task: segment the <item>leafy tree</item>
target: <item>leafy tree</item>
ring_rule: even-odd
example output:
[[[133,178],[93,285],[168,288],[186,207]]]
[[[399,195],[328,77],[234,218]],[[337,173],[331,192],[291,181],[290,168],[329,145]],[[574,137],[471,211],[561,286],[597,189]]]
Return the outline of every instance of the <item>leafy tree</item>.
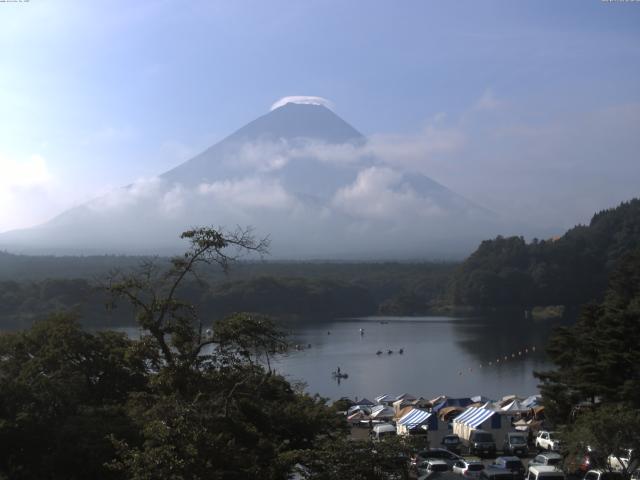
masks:
[[[637,468],[640,457],[640,410],[619,406],[603,406],[599,408],[579,414],[573,424],[567,426],[563,433],[565,454],[569,454],[568,458],[582,455],[587,444],[593,451],[613,455],[622,468],[621,472],[626,479],[630,478],[634,468]],[[597,467],[613,471],[612,465],[607,461],[603,461]],[[631,457],[627,458],[628,449],[631,449]],[[628,461],[621,460],[624,456]]]
[[[312,449],[320,436],[344,435],[345,423],[326,406],[324,399],[295,392],[286,380],[272,372],[269,358],[286,348],[283,335],[272,322],[261,316],[242,314],[233,315],[206,328],[194,307],[178,298],[181,284],[189,275],[197,275],[196,266],[201,263],[216,263],[225,270],[232,259],[224,250],[229,246],[262,253],[266,247],[266,241],[256,241],[247,231],[224,235],[209,229],[199,229],[182,234],[192,243],[189,251],[182,257],[174,259],[169,272],[160,272],[150,263],[134,274],[113,276],[108,287],[114,296],[127,299],[134,305],[140,325],[150,333],[144,339],[161,355],[151,359],[153,374],[150,391],[131,395],[127,403],[127,411],[141,433],[143,441],[135,445],[113,437],[119,455],[109,466],[127,478],[137,479],[158,478],[189,479],[286,478],[292,467],[291,450]],[[262,366],[261,359],[267,362],[267,370]]]
[[[210,229],[195,229],[182,235],[191,242],[186,255],[174,259],[166,272],[148,260],[134,273],[113,273],[107,285],[114,299],[125,298],[133,305],[139,323],[145,333],[138,341],[113,332],[92,333],[83,331],[75,320],[60,315],[23,332],[0,335],[0,476],[19,479],[68,479],[93,478],[134,479],[221,479],[288,479],[298,451],[314,451],[319,440],[345,437],[346,423],[320,397],[311,397],[295,389],[269,367],[270,357],[286,348],[284,335],[267,318],[239,313],[207,327],[194,306],[181,298],[183,282],[189,277],[197,277],[196,265],[213,263],[225,270],[236,255],[245,251],[265,252],[267,241],[254,239],[247,230],[226,234]]]
[[[611,274],[610,287],[602,303],[586,307],[576,324],[558,330],[552,338],[547,350],[557,369],[536,374],[542,381],[541,390],[546,409],[545,414],[555,423],[563,426],[563,435],[568,453],[577,454],[587,445],[605,455],[612,454],[616,455],[623,449],[633,448],[636,461],[640,447],[640,353],[638,349],[640,342],[640,248],[621,259],[617,269]],[[624,475],[628,478],[631,472],[624,470]]]
[[[0,472],[13,479],[61,479],[114,478],[112,474],[103,465],[116,453],[107,435],[114,434],[132,441],[138,434],[123,407],[130,391],[144,391],[146,383],[146,369],[143,358],[135,354],[131,341],[122,334],[107,332],[92,334],[82,331],[75,318],[58,315],[36,324],[31,330],[0,335],[0,463]]]
[[[522,237],[498,237],[493,240],[484,241],[456,271],[448,289],[448,300],[453,304],[486,307],[529,307],[537,305],[561,305],[578,306],[588,302],[601,300],[606,289],[608,276],[624,256],[640,245],[640,199],[634,199],[615,208],[595,214],[588,226],[576,226],[561,237],[543,241],[535,240],[527,244]]]
[[[392,437],[382,441],[337,439],[321,443],[316,450],[303,452],[298,455],[299,464],[297,469],[300,476],[307,480],[340,480],[344,479],[361,480],[380,480],[392,478],[403,479],[409,479],[408,461],[411,450],[401,437]]]

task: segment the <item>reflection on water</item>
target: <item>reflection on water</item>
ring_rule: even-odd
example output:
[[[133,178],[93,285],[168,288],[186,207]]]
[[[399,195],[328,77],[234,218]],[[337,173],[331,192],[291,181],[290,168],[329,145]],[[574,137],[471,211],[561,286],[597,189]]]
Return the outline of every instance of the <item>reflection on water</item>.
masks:
[[[343,319],[330,322],[298,324],[292,328],[293,343],[312,347],[292,352],[277,362],[277,370],[293,381],[304,381],[308,386],[307,391],[334,399],[344,396],[372,397],[379,394],[408,392],[431,398],[441,394],[452,396],[484,395],[493,398],[512,393],[526,395],[537,393],[537,382],[531,372],[549,367],[544,354],[544,348],[551,329],[551,324],[536,324],[516,318],[393,317],[370,317],[355,319]],[[338,366],[349,377],[337,383],[331,374]]]
[[[464,318],[431,316],[427,317],[372,317],[326,321],[314,321],[307,319],[285,325],[290,331],[292,343],[300,345],[301,350],[292,349],[287,355],[276,360],[274,367],[291,381],[307,383],[307,391],[333,399],[345,396],[371,398],[379,394],[407,392],[431,398],[443,394],[455,397],[479,395],[495,398],[512,393],[524,396],[537,393],[537,380],[532,376],[533,371],[549,368],[544,351],[553,323],[538,323],[511,316]],[[141,334],[137,328],[120,329],[135,339]],[[333,374],[339,368],[348,378],[337,379]]]

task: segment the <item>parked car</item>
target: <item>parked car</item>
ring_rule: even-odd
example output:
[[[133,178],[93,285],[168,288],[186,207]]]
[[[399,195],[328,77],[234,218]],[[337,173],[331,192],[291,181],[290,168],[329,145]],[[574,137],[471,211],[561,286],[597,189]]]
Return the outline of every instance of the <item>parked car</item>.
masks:
[[[490,466],[493,468],[501,468],[509,471],[514,474],[514,477],[520,479],[524,478],[525,474],[525,468],[522,462],[518,457],[514,456],[501,456],[497,457],[493,465]]]
[[[607,457],[607,463],[609,467],[613,470],[617,471],[630,470],[632,471],[636,469],[638,461],[634,457],[633,453],[633,449],[623,449],[619,451],[614,455],[613,453]]]
[[[461,441],[458,435],[453,434],[444,436],[441,442],[442,447],[454,453],[458,454],[460,453]]]
[[[468,457],[466,458],[462,458],[457,461],[453,464],[452,471],[456,473],[472,479],[478,479],[480,475],[481,471],[485,469],[485,466],[482,462],[480,458],[472,457]]]
[[[388,437],[397,435],[396,427],[394,425],[387,423],[383,423],[374,426],[372,431],[372,435],[375,440],[381,440]]]
[[[438,459],[432,459],[419,463],[417,467],[417,472],[418,476],[429,476],[436,472],[445,472],[450,470],[450,466],[446,461]]]
[[[556,432],[550,431],[540,431],[536,437],[535,442],[535,446],[542,450],[560,450],[560,441],[558,437]]]
[[[468,449],[470,454],[482,456],[494,456],[496,452],[496,446],[494,438],[491,433],[481,430],[476,430],[470,433],[468,443],[469,441]]]
[[[564,473],[559,469],[554,466],[548,465],[539,465],[531,466],[530,464],[528,472],[527,480],[565,480],[566,478]]]
[[[452,452],[446,449],[440,448],[430,448],[432,449],[423,450],[418,452],[412,461],[416,465],[424,461],[434,459],[443,460],[451,467],[460,457]]]
[[[516,480],[514,476],[510,471],[503,469],[492,467],[488,467],[481,471],[479,478],[479,480]]]
[[[534,466],[550,466],[559,468],[562,464],[563,457],[559,453],[555,452],[547,452],[536,455],[533,459],[529,461],[529,470]]]
[[[604,470],[602,469],[597,469],[595,470],[589,470],[585,475],[583,480],[623,480],[623,476],[621,472]]]
[[[590,447],[591,446],[585,446],[582,451],[575,453],[570,453],[564,460],[564,470],[578,477],[582,478],[587,471],[599,468],[604,466],[605,462],[604,456]]]
[[[505,435],[502,450],[505,455],[511,455],[526,456],[528,453],[527,439],[524,433],[518,432],[510,432]]]

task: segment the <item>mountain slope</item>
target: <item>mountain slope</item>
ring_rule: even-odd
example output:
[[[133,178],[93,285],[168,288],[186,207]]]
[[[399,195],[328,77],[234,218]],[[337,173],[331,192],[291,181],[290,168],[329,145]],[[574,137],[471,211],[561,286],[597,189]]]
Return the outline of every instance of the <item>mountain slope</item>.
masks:
[[[481,238],[497,233],[498,224],[492,214],[423,175],[402,171],[379,160],[366,147],[366,138],[325,106],[288,103],[253,121],[202,153],[154,179],[140,181],[63,213],[48,223],[32,228],[0,235],[0,246],[17,252],[60,253],[172,253],[181,249],[177,238],[180,232],[195,225],[252,225],[258,232],[272,236],[272,252],[275,258],[413,258],[462,256]]]

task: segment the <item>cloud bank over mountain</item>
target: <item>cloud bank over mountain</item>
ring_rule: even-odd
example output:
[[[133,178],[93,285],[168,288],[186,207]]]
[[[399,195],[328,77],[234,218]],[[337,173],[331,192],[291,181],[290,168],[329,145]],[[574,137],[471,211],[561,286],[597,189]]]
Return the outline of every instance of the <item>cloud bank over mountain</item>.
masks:
[[[178,234],[195,225],[253,226],[259,234],[271,235],[273,258],[424,258],[462,256],[482,238],[497,231],[499,223],[495,215],[420,173],[401,167],[406,158],[415,150],[453,151],[460,140],[454,135],[440,136],[429,130],[416,138],[378,137],[367,139],[323,105],[296,100],[285,104],[244,127],[199,155],[158,177],[142,179],[63,213],[51,221],[35,228],[0,235],[0,244],[17,251],[45,251],[61,253],[153,253],[179,250]]]

